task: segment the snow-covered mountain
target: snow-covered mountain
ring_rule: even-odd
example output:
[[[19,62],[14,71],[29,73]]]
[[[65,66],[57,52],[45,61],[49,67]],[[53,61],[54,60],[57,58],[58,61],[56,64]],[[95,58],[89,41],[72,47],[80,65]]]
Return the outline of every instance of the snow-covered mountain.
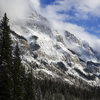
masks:
[[[13,22],[10,23],[11,27],[11,31],[13,43],[13,46],[17,41],[20,47],[22,63],[25,65],[27,71],[31,67],[33,68],[33,72],[35,77],[42,79],[46,77],[47,78],[49,78],[64,81],[70,83],[68,84],[72,84],[79,85],[81,80],[81,84],[95,86],[100,86],[100,58],[96,52],[97,51],[94,51],[92,47],[90,47],[88,43],[80,40],[71,33],[66,30],[64,31],[66,32],[59,32],[58,30],[54,30],[54,28],[52,28],[48,20],[44,17],[38,14],[36,11],[32,10],[32,11],[27,18],[22,19],[18,19]]]

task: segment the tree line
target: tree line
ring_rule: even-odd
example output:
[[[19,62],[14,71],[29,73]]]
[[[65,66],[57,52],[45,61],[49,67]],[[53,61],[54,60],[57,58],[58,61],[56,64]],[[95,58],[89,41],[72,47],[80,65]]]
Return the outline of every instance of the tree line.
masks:
[[[4,16],[1,21],[0,26],[0,100],[100,100],[100,88],[94,87],[96,88],[89,88],[88,90],[84,89],[69,85],[69,84],[48,79],[40,80],[34,77],[33,76],[32,68],[30,68],[30,71],[26,72],[25,70],[25,66],[21,63],[20,52],[19,46],[17,42],[14,48],[12,45],[12,41],[10,31],[9,20],[7,17],[6,13],[5,12]]]

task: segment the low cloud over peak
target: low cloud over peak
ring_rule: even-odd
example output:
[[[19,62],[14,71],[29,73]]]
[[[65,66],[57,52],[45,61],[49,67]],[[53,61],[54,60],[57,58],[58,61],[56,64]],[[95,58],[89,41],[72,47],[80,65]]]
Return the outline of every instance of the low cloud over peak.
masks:
[[[100,5],[100,0],[95,0],[97,1],[91,0],[57,0],[51,5],[47,5],[44,10],[42,7],[42,12],[41,14],[46,16],[52,23],[52,26],[56,29],[60,30],[61,31],[67,30],[72,33],[79,38],[84,41],[84,40],[88,42],[96,51],[100,52],[99,50],[100,48],[100,38],[94,33],[99,32],[100,32],[98,27],[100,25],[96,25],[99,23],[97,23],[99,19],[100,15],[100,9],[99,11]],[[91,22],[93,25],[92,27],[90,24]],[[93,29],[91,34],[90,30],[91,32],[91,30],[89,29]],[[92,22],[93,20],[94,17],[94,22]],[[97,20],[95,19],[98,18]],[[89,23],[84,23],[87,22]],[[86,30],[88,29],[89,31]]]
[[[14,20],[19,19],[23,19],[23,18],[28,16],[28,13],[32,10],[30,9],[34,9],[38,11],[40,7],[40,4],[38,0],[0,0],[0,13],[2,13],[2,14],[6,12],[7,13],[9,18],[14,21]]]
[[[41,0],[0,0],[0,13],[8,12],[7,13],[8,15],[11,20],[13,21],[17,19],[23,19],[23,18],[28,16],[28,13],[30,13],[30,9],[36,10],[37,12],[41,14],[48,19],[51,23],[53,27],[61,32],[62,31],[67,30],[72,33],[79,38],[81,38],[81,40],[85,40],[86,41],[96,50],[100,52],[99,50],[100,48],[100,39],[94,34],[94,35],[89,32],[87,32],[86,28],[90,29],[91,26],[88,22],[88,25],[83,26],[84,20],[88,20],[92,21],[92,17],[97,18],[99,18],[100,16],[100,0],[95,0],[97,1],[91,0],[54,0],[54,2],[49,5],[46,5],[44,9],[41,2],[39,1]],[[94,29],[94,31],[100,32],[98,27],[100,24],[96,23],[98,28],[98,29]],[[96,28],[95,23],[92,24],[94,24],[93,28],[95,26]]]

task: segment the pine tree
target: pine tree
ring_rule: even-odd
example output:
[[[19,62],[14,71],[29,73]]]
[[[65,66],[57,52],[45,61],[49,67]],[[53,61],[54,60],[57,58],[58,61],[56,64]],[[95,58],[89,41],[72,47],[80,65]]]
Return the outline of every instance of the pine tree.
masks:
[[[7,17],[6,13],[5,13],[2,21],[1,22],[1,34],[2,32],[1,39],[1,54],[0,65],[5,66],[3,67],[8,66],[10,66],[12,61],[12,45],[11,47],[12,41],[10,35],[10,28],[8,24],[9,20]]]
[[[26,90],[25,96],[25,100],[35,100],[34,89],[33,74],[32,69],[31,70],[27,75],[26,87],[25,85],[26,89],[25,92]]]
[[[13,69],[13,87],[14,85],[13,96],[14,100],[24,100],[24,92],[23,87],[22,76],[23,78],[22,74],[22,70],[23,70],[25,70],[23,68],[21,62],[20,55],[20,51],[18,45],[18,43],[15,48],[14,54],[14,58]],[[23,72],[24,75],[24,71]]]
[[[12,41],[10,35],[10,28],[8,24],[9,20],[7,17],[6,13],[5,13],[3,18],[1,22],[0,31],[0,100],[11,100],[12,92],[12,82],[11,73],[12,59],[12,45],[11,47]]]

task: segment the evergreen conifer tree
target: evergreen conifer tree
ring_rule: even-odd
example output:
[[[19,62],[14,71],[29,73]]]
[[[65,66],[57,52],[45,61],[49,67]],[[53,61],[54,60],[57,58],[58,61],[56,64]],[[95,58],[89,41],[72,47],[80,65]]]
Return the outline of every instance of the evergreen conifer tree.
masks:
[[[12,79],[11,75],[12,77],[11,73],[12,61],[12,45],[11,47],[12,41],[10,35],[10,28],[8,24],[9,20],[7,17],[6,13],[5,13],[3,18],[1,22],[0,31],[0,100],[11,100],[12,94]]]
[[[34,89],[33,74],[32,69],[31,70],[27,75],[26,87],[25,85],[26,89],[25,100],[35,100]]]
[[[23,78],[22,74],[22,70],[24,70],[22,67],[20,56],[20,51],[18,45],[18,43],[15,48],[14,54],[14,58],[13,69],[13,87],[14,85],[13,96],[14,100],[24,100],[24,92],[23,87],[22,76]]]

